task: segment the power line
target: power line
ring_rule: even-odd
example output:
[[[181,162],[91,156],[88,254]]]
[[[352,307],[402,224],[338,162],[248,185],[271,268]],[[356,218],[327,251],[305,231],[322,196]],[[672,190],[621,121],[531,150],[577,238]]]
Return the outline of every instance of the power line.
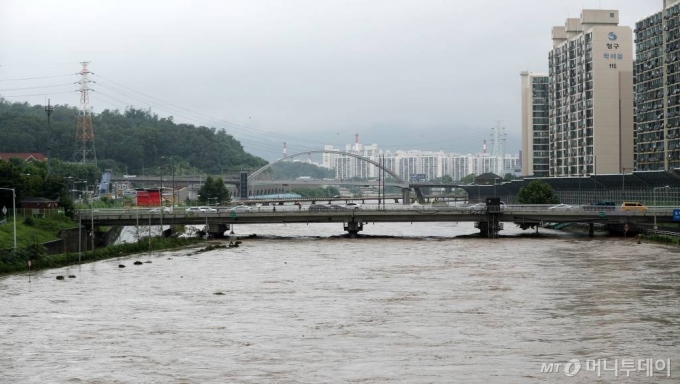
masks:
[[[317,145],[324,145],[324,142],[313,141],[299,138],[294,136],[284,135],[255,128],[241,125],[221,119],[216,118],[196,112],[187,109],[167,102],[152,96],[140,92],[100,75],[94,74],[99,78],[112,83],[148,98],[156,100],[164,104],[186,111],[185,113],[196,115],[204,119],[213,120],[212,124],[219,123],[219,125],[226,126],[243,130],[256,132],[284,139],[291,139]],[[146,103],[157,106],[171,113],[175,113],[168,108],[159,106],[155,103],[140,99],[139,97],[133,96],[110,85],[105,85],[100,82],[99,85],[102,85],[111,90]],[[176,113],[179,117],[183,114]],[[231,133],[224,128],[228,133]]]
[[[45,93],[33,94],[13,95],[0,95],[0,96],[4,98],[19,97],[41,96],[46,96],[58,94],[61,94],[72,93],[76,91],[65,91],[63,92],[57,92]]]
[[[69,75],[64,75],[44,76],[38,77],[20,78],[4,79],[0,79],[0,82],[7,81],[22,81],[27,80],[48,79],[52,78],[69,77],[74,76],[77,74],[67,74]]]
[[[252,139],[239,137],[240,141],[246,146],[252,148],[260,149],[260,150],[277,152],[280,150],[280,146],[275,143],[270,141],[265,137],[255,135]],[[108,104],[125,109],[132,106],[125,101],[101,91],[97,91],[92,97],[98,100],[100,100]],[[192,117],[179,114],[174,114],[194,122],[200,125],[204,125],[205,121],[197,119]],[[159,109],[163,109],[173,113],[172,111],[156,105]],[[312,147],[307,148],[303,147],[301,151],[307,150],[311,150]],[[112,103],[111,101],[102,99],[101,97],[115,101]],[[317,146],[312,148],[317,149]],[[102,84],[98,83],[100,87]]]
[[[303,142],[307,142],[316,145],[323,145],[323,143],[298,138],[291,136],[279,134],[242,126],[197,113],[181,107],[175,107],[188,112],[180,112],[161,104],[144,99],[138,96],[132,95],[127,92],[123,91],[105,83],[99,82],[98,85],[124,96],[163,110],[173,115],[203,124],[207,123],[207,125],[221,127],[227,133],[235,137],[235,132],[224,128],[224,125],[240,127],[244,131],[239,131],[240,135],[251,136],[260,140],[263,133],[268,137],[275,137],[288,140],[295,140]],[[248,133],[248,131],[255,131],[260,133]],[[152,97],[148,96],[150,98],[157,99]]]
[[[72,83],[63,83],[65,84],[47,85],[43,86],[25,87],[18,88],[4,89],[0,89],[0,92],[6,91],[23,90],[36,89],[47,88],[51,88],[65,86],[71,86],[74,84]]]

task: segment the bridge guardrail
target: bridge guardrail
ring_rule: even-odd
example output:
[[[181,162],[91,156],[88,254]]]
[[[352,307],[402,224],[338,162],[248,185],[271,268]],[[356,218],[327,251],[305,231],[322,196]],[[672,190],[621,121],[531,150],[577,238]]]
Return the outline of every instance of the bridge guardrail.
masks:
[[[471,210],[470,205],[462,206],[438,205],[413,205],[407,206],[396,204],[379,205],[375,204],[364,204],[357,211],[376,211],[455,212],[484,214],[487,210]],[[589,206],[574,206],[570,209],[565,211],[553,211],[557,213],[573,214],[586,213],[590,214],[603,212],[607,215],[626,216],[645,216],[654,215],[671,216],[675,207],[660,206],[656,207],[648,207],[645,212],[633,211],[623,211],[619,205],[607,210],[594,210]],[[105,209],[92,209],[78,210],[76,214],[82,218],[94,216],[99,217],[127,215],[145,217],[149,215],[156,217],[161,216],[160,212],[149,213],[149,208]],[[269,206],[254,207],[248,212],[234,212],[238,215],[272,212],[276,206],[276,212],[308,212],[309,206],[305,206],[301,209],[294,205],[273,205]],[[552,212],[549,208],[554,205],[506,205],[501,212],[506,214],[529,213],[541,213]],[[223,208],[216,213],[204,212],[187,214],[184,208],[176,208],[171,212],[165,212],[161,214],[165,217],[184,217],[188,215],[199,217],[212,217],[229,216],[233,211]],[[330,211],[323,210],[313,213],[341,212],[345,211]],[[350,207],[346,211],[353,211]]]

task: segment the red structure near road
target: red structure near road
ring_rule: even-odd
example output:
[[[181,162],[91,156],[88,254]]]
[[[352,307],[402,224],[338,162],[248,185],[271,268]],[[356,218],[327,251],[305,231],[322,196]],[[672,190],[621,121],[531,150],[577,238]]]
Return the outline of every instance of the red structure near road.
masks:
[[[137,207],[156,207],[161,205],[161,195],[159,187],[154,189],[136,189],[137,193],[136,195],[137,199]]]

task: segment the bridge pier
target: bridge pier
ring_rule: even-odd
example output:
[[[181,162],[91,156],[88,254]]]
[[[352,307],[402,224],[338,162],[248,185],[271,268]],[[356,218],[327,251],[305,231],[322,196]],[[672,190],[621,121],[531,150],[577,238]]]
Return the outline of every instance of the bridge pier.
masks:
[[[493,238],[497,238],[499,233],[503,228],[503,223],[499,221],[499,214],[493,213],[488,213],[486,216],[486,221],[475,222],[475,227],[478,228],[482,237]]]
[[[225,236],[225,232],[229,230],[231,225],[227,224],[221,223],[216,225],[214,224],[208,224],[204,230],[204,232],[208,233],[212,238],[224,238]]]
[[[594,223],[590,223],[589,226],[589,237],[593,237],[594,235]]]
[[[410,188],[402,188],[402,195],[403,205],[410,205],[411,198],[410,197]]]
[[[493,239],[497,238],[499,233],[503,228],[503,223],[498,221],[498,215],[494,214],[489,214],[486,221],[479,221],[475,223],[475,227],[479,230],[479,234],[483,237],[487,237]]]
[[[363,222],[358,222],[353,221],[345,223],[344,224],[344,230],[348,233],[351,238],[355,238],[359,232],[363,230]]]
[[[414,189],[416,196],[416,200],[421,204],[426,204],[424,196],[420,188],[419,187],[415,187],[412,189]]]

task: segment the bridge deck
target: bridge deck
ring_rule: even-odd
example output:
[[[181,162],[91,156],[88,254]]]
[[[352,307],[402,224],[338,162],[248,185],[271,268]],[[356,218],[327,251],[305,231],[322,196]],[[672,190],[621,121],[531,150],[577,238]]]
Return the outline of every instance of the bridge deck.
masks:
[[[261,207],[260,212],[256,209],[246,212],[190,213],[177,209],[171,213],[159,214],[140,209],[80,211],[76,216],[80,218],[84,225],[158,225],[162,222],[166,225],[175,224],[179,225],[222,224],[308,223],[337,222],[478,222],[487,220],[487,212],[472,211],[465,207],[410,206],[364,207],[356,210],[316,211],[301,210],[292,206],[283,206],[274,211],[269,207]],[[667,223],[672,221],[673,207],[661,207],[651,208],[644,212],[624,212],[618,208],[608,211],[595,211],[587,209],[578,209],[560,212],[550,211],[547,207],[529,206],[507,206],[503,212],[498,213],[498,220],[502,222],[527,223],[542,223],[549,222],[562,223],[571,222],[613,224],[636,223],[652,223],[656,219],[657,223]]]

